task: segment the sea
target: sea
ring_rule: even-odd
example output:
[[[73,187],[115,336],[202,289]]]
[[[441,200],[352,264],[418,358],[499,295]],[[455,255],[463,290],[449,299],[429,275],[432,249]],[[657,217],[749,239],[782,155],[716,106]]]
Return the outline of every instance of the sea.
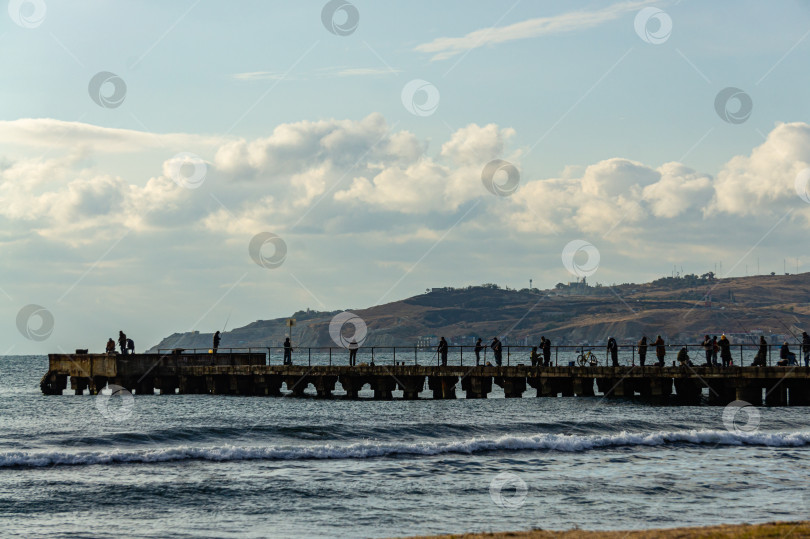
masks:
[[[38,382],[48,368],[45,356],[4,356],[0,364],[0,537],[91,537],[124,535],[134,537],[384,537],[463,532],[541,529],[630,529],[810,519],[810,409],[744,406],[666,406],[597,397],[536,398],[530,387],[522,399],[505,399],[497,386],[486,400],[441,400],[430,400],[427,390],[419,401],[374,401],[366,390],[359,400],[335,399],[193,395],[133,395],[124,391],[96,395],[44,396]]]

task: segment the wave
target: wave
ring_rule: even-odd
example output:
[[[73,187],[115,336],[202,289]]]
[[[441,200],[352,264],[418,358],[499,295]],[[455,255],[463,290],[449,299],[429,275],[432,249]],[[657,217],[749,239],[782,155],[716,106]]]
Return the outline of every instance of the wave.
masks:
[[[810,432],[774,433],[746,432],[731,432],[723,430],[684,430],[678,431],[647,433],[621,433],[609,435],[585,435],[541,434],[530,436],[505,436],[494,438],[479,437],[456,441],[436,442],[398,442],[384,443],[367,441],[344,445],[332,444],[302,446],[254,447],[225,446],[209,447],[182,446],[166,448],[131,450],[65,452],[55,451],[17,451],[0,453],[0,468],[17,467],[70,466],[129,463],[156,463],[191,460],[222,461],[259,460],[354,459],[405,456],[429,456],[453,453],[460,454],[500,451],[528,451],[537,450],[567,452],[578,452],[626,446],[660,446],[672,444],[689,444],[727,446],[801,447],[810,444]]]

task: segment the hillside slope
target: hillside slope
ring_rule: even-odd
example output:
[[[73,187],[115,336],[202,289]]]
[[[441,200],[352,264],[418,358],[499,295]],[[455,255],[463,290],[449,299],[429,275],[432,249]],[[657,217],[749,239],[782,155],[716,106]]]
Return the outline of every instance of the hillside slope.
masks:
[[[611,335],[620,340],[635,341],[643,334],[650,336],[662,334],[669,340],[693,340],[707,333],[789,335],[810,326],[810,273],[795,275],[772,275],[725,279],[691,276],[661,279],[647,284],[628,284],[596,287],[559,285],[555,290],[506,290],[489,285],[459,289],[441,289],[388,304],[352,311],[366,323],[368,330],[365,346],[415,345],[422,336],[442,336],[460,344],[472,344],[475,335],[488,339],[498,334],[511,344],[535,343],[544,334],[558,344],[599,343]],[[279,346],[287,333],[286,318],[258,321],[222,334],[222,347]],[[307,311],[294,314],[293,342],[298,346],[336,346],[329,335],[329,324],[340,311],[328,312]],[[171,334],[153,348],[210,348],[213,334],[193,332]],[[351,335],[352,325],[345,329]],[[732,337],[739,342],[743,336]]]

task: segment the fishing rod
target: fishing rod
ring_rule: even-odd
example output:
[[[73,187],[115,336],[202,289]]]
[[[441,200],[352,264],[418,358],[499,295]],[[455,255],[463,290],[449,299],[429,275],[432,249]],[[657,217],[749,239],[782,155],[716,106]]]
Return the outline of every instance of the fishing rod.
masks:
[[[800,344],[801,342],[797,336],[791,331],[789,327],[785,325],[783,321],[779,318],[778,317],[776,318],[782,326],[797,342],[797,344]]]
[[[222,330],[222,333],[224,333],[226,329],[228,322],[232,312],[232,308],[229,312]]]

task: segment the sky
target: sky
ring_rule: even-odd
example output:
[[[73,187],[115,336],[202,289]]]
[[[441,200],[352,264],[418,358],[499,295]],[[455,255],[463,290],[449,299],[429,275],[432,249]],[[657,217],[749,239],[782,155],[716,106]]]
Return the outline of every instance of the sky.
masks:
[[[141,351],[173,332],[231,329],[258,320],[290,316],[294,311],[356,309],[406,298],[436,287],[492,283],[513,288],[546,288],[585,277],[592,283],[646,282],[676,272],[736,276],[808,269],[807,237],[810,230],[810,4],[804,1],[610,1],[280,2],[11,0],[0,22],[0,355],[100,349],[123,329]]]

